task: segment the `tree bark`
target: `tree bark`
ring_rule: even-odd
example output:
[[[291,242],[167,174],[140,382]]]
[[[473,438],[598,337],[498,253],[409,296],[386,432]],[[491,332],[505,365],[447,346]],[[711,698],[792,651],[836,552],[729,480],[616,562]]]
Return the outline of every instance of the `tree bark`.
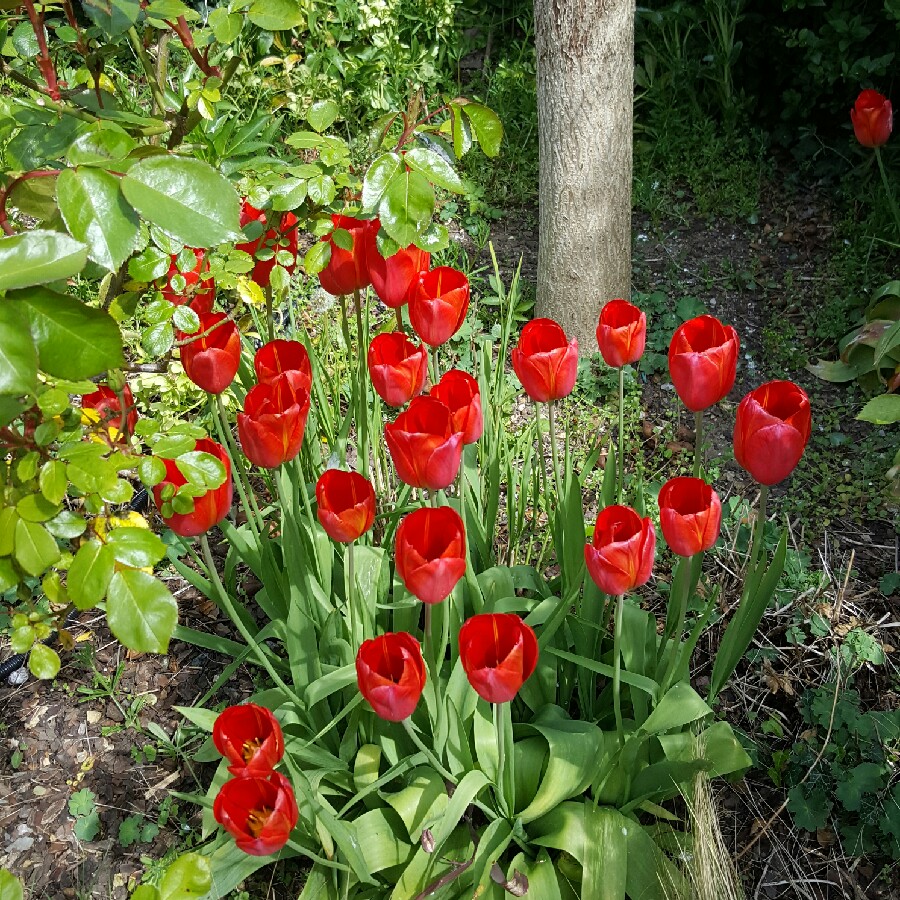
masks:
[[[634,0],[534,0],[536,35],[540,170],[539,191],[539,250],[537,288],[537,313],[557,320],[569,335],[577,336],[580,354],[590,354],[597,350],[595,333],[600,306],[612,298],[631,299],[631,226]]]

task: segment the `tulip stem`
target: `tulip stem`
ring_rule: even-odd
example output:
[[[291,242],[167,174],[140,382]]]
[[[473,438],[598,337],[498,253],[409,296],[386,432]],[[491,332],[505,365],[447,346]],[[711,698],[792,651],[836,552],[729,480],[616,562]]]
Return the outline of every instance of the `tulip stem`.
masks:
[[[445,781],[452,785],[456,785],[456,781],[450,772],[443,767],[434,754],[424,743],[415,731],[410,718],[408,717],[400,722],[415,745],[426,757],[431,765],[441,776]]]
[[[900,210],[899,210],[888,180],[881,155],[880,147],[875,146],[874,149],[876,159],[879,169],[884,187],[892,212],[898,232],[898,237],[900,237]]]
[[[694,412],[695,424],[695,446],[694,455],[693,476],[697,478],[701,477],[703,457],[703,410]]]
[[[296,692],[287,685],[274,668],[259,644],[249,631],[243,621],[237,613],[227,592],[219,576],[210,548],[207,536],[204,532],[200,537],[202,556],[210,578],[219,597],[220,602],[245,641],[275,684],[296,704],[298,711],[306,709],[306,705]]]
[[[236,476],[234,480],[250,527],[258,540],[262,531],[262,515],[256,503],[256,499],[246,474],[242,455],[238,449],[230,429],[221,393],[216,394],[213,413],[220,439],[224,445],[225,452],[230,457]]]
[[[430,375],[432,382],[432,386],[437,385],[440,379],[440,374],[438,358],[438,347],[436,346],[431,347],[429,357],[431,370]]]
[[[274,327],[273,304],[273,291],[270,283],[264,289],[267,323],[267,328],[268,336],[270,341],[274,340]]]
[[[436,663],[433,657],[432,622],[432,604],[425,603],[424,606],[424,645],[425,657],[431,669],[433,677],[437,678],[436,669]]]
[[[402,334],[404,333],[404,327],[402,311],[402,307],[398,307],[395,309],[397,326],[397,331]]]
[[[555,416],[555,411],[556,401],[550,401],[548,405],[548,412],[552,462],[557,494],[557,504],[562,503],[562,497],[563,489],[558,462],[558,454],[556,437]]]
[[[618,742],[620,749],[624,744],[624,731],[621,698],[621,647],[624,607],[624,594],[617,595],[614,632],[614,666],[613,689],[614,709]]]
[[[351,649],[354,650],[360,645],[357,641],[356,630],[354,620],[355,578],[354,553],[354,543],[350,542],[347,549],[347,575],[348,581],[346,598],[348,614],[348,623],[351,641]]]
[[[505,781],[504,776],[506,762],[505,755],[505,746],[504,725],[502,711],[503,703],[493,703],[493,715],[498,752],[497,786],[501,809],[505,817],[509,817],[512,811],[508,807],[506,793],[504,786]]]
[[[357,287],[354,291],[354,302],[356,317],[358,347],[357,351],[359,360],[357,389],[358,397],[358,420],[357,424],[359,440],[359,452],[358,469],[364,476],[369,477],[368,426],[368,410],[366,380],[366,346],[363,317],[361,292]]]
[[[624,366],[618,367],[618,448],[617,471],[617,503],[622,504],[624,477]]]
[[[754,528],[750,560],[749,571],[751,573],[755,570],[761,553],[767,513],[766,510],[769,491],[769,485],[760,485],[760,491],[759,502],[756,520]]]

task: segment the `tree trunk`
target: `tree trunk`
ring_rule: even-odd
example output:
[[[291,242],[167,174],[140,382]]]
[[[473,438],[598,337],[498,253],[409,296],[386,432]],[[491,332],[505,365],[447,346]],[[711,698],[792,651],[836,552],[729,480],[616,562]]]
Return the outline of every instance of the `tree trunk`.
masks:
[[[538,314],[558,320],[568,335],[576,335],[582,355],[597,351],[595,332],[599,310],[606,301],[617,297],[631,299],[631,226],[634,0],[535,0],[540,171],[539,192],[539,251],[537,285]]]

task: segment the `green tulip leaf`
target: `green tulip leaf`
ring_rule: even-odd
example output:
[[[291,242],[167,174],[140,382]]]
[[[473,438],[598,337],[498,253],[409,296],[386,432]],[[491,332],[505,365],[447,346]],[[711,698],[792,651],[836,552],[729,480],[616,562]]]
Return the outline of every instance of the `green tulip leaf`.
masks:
[[[83,243],[64,233],[44,230],[33,230],[0,239],[0,290],[9,290],[47,283],[67,278],[80,272],[87,261],[88,249]]]
[[[107,622],[114,636],[127,648],[142,652],[165,653],[177,620],[177,604],[165,586],[150,574],[136,569],[125,569],[114,574],[107,591]]]

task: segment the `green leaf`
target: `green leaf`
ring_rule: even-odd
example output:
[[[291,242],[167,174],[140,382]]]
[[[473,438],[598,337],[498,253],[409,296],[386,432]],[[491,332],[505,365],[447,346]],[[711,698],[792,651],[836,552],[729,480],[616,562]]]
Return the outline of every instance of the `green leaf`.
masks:
[[[175,328],[186,334],[194,334],[199,330],[200,324],[199,317],[195,311],[186,305],[181,305],[176,307],[172,316],[172,322]]]
[[[856,766],[847,773],[847,780],[839,780],[835,794],[847,811],[856,812],[861,809],[863,801],[863,795],[877,793],[885,786],[886,766],[871,762],[865,762]]]
[[[131,567],[138,568],[151,566],[160,561],[166,555],[166,547],[162,540],[153,532],[146,528],[127,526],[117,528],[109,533],[107,540],[107,544],[117,561]]]
[[[77,169],[66,169],[58,176],[57,199],[62,216],[72,236],[87,245],[89,258],[110,272],[116,272],[125,260],[138,248],[140,241],[139,221],[135,212],[125,201],[119,189],[119,178],[101,169],[85,167]]]
[[[160,894],[160,900],[188,900],[201,897],[209,891],[212,885],[212,873],[209,860],[197,853],[185,853],[176,859],[168,868],[159,888]]]
[[[583,862],[584,874],[582,884],[582,896],[605,900],[625,900],[627,869],[627,834],[629,828],[636,827],[634,822],[628,819],[616,810],[609,807],[600,807],[585,803],[585,858]]]
[[[44,525],[50,533],[58,538],[71,540],[76,538],[83,534],[86,529],[86,522],[83,517],[69,510],[64,510]]]
[[[314,103],[307,112],[306,118],[310,125],[316,132],[321,133],[330,127],[337,117],[340,111],[338,106],[333,100],[322,100]]]
[[[15,528],[19,518],[15,508],[10,506],[0,507],[0,557],[10,556],[13,553]]]
[[[14,552],[15,558],[20,567],[27,573],[34,576],[39,576],[51,565],[59,559],[60,552],[55,540],[43,525],[19,519],[15,527],[15,547]]]
[[[406,165],[424,175],[431,183],[450,191],[457,193],[465,193],[465,187],[459,176],[450,164],[436,152],[425,148],[414,148],[406,153],[403,159]]]
[[[177,604],[165,586],[150,574],[134,569],[127,569],[115,573],[110,583],[107,595],[107,621],[110,629],[116,638],[129,649],[153,653],[165,653],[173,630],[177,621]]]
[[[171,263],[171,256],[159,248],[151,245],[139,255],[129,260],[128,273],[132,279],[142,282],[149,282],[166,275]]]
[[[362,202],[364,211],[373,211],[377,208],[391,181],[403,169],[403,160],[399,153],[391,152],[382,155],[375,160],[369,168],[364,178],[362,190]]]
[[[115,557],[110,549],[96,540],[91,540],[81,544],[67,573],[67,587],[70,598],[78,610],[90,609],[97,605],[105,596],[115,570]]]
[[[70,796],[68,803],[68,809],[71,816],[84,816],[89,815],[95,811],[96,794],[88,788],[83,788]]]
[[[137,887],[135,891],[131,895],[130,900],[159,900],[160,895],[158,889],[152,885],[142,884]]]
[[[18,584],[19,579],[12,562],[8,557],[0,558],[0,593],[3,593]]]
[[[0,395],[5,394],[17,395],[34,393],[37,387],[37,378],[38,358],[27,319],[18,307],[8,302],[0,302],[0,333],[4,337],[0,342]]]
[[[379,215],[382,227],[402,248],[414,243],[430,222],[434,211],[434,194],[432,186],[424,176],[414,171],[401,171],[392,178],[379,205]]]
[[[142,458],[138,465],[137,470],[138,477],[146,487],[153,487],[163,481],[166,476],[166,471],[164,462],[159,458],[155,456],[147,456]]]
[[[13,653],[18,654],[23,654],[28,652],[35,642],[37,638],[34,628],[30,625],[23,625],[12,630],[10,638],[10,647]]]
[[[8,290],[51,282],[67,278],[80,272],[86,263],[88,249],[84,244],[63,233],[45,230],[33,230],[0,239],[0,290]]]
[[[213,247],[228,241],[240,241],[243,237],[239,224],[239,198],[232,184],[212,167],[202,161],[173,155],[147,157],[131,167],[121,182],[122,191],[129,202],[143,217],[186,245],[199,248]]]
[[[123,819],[119,826],[118,835],[118,842],[121,847],[126,848],[137,842],[140,834],[140,827],[142,820],[141,816],[132,815]]]
[[[802,785],[797,785],[789,790],[787,808],[792,814],[795,824],[800,828],[810,831],[816,831],[826,825],[833,806],[824,789],[817,787],[811,789]]]
[[[855,380],[859,374],[859,369],[840,360],[830,361],[821,359],[815,364],[808,364],[806,369],[819,378],[834,383],[843,383]]]
[[[237,13],[230,13],[223,6],[212,10],[208,19],[208,23],[212,30],[216,40],[219,44],[226,45],[231,44],[240,34],[243,23],[243,16]]]
[[[0,900],[23,900],[23,889],[20,881],[5,869],[0,869]]]
[[[900,421],[900,395],[894,394],[884,394],[870,399],[857,416],[857,419],[879,425],[885,425],[894,424]]]
[[[191,451],[180,456],[176,459],[176,465],[181,473],[190,483],[206,490],[213,490],[219,487],[224,483],[226,476],[225,466],[220,460],[211,454],[200,451]]]
[[[430,253],[436,253],[448,247],[450,242],[449,236],[449,232],[446,226],[440,223],[432,222],[416,240],[416,246]]]
[[[60,510],[60,505],[49,501],[41,494],[27,494],[19,500],[16,506],[16,510],[22,519],[32,522],[44,522],[56,516]]]
[[[37,679],[48,680],[55,678],[61,668],[61,661],[55,650],[42,643],[35,643],[30,652],[28,660],[28,669]]]
[[[325,269],[330,261],[331,253],[331,246],[329,242],[325,241],[318,241],[309,248],[304,257],[303,266],[308,275],[312,276],[317,274]]]
[[[470,122],[476,139],[487,157],[496,157],[499,153],[503,135],[503,128],[500,119],[492,110],[479,104],[469,103],[463,106],[463,111]]]
[[[107,123],[101,123],[98,131],[90,131],[79,136],[69,147],[66,155],[71,166],[94,165],[105,166],[112,162],[124,159],[137,145],[136,141],[120,128]]]
[[[58,460],[48,460],[41,468],[39,478],[39,485],[41,492],[46,500],[55,505],[60,504],[66,495],[68,484],[68,479],[65,464]]]
[[[285,31],[303,24],[305,17],[298,3],[294,0],[255,0],[248,12],[248,17],[253,24],[267,31]]]
[[[100,831],[100,822],[99,815],[96,810],[87,815],[77,817],[73,828],[73,832],[78,839],[83,842],[89,842],[95,839]]]
[[[81,0],[83,8],[94,24],[110,37],[115,37],[125,32],[136,23],[140,13],[140,0]]]
[[[175,706],[174,709],[195,725],[211,734],[215,723],[219,713],[200,707],[187,707]]]
[[[89,307],[74,298],[42,288],[33,288],[19,293],[6,301],[16,304],[29,320],[33,340],[37,348],[40,368],[54,377],[73,379],[88,378],[124,365],[121,334],[117,325],[109,314],[101,310]]]
[[[662,733],[698,720],[712,713],[711,709],[687,682],[680,682],[669,689],[652,712],[639,728],[645,734]]]
[[[174,331],[171,323],[167,322],[161,324],[155,325],[145,331],[142,337],[141,345],[148,354],[153,357],[159,357],[168,352],[174,341]]]

